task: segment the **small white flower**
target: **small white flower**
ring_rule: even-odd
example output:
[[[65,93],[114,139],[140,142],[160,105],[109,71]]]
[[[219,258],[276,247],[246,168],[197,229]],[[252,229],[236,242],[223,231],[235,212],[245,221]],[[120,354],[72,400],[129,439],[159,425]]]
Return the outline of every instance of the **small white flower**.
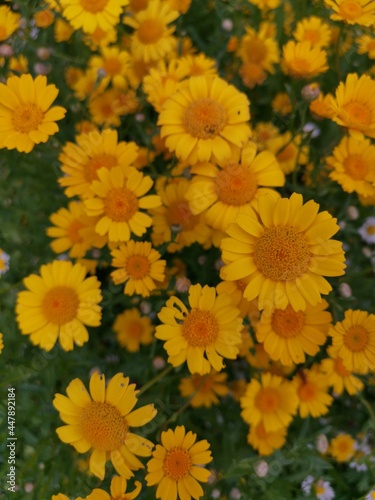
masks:
[[[369,244],[375,244],[375,217],[368,217],[358,231],[364,241]]]
[[[373,489],[366,495],[365,500],[375,500],[375,489]]]
[[[316,482],[314,486],[317,500],[332,500],[335,496],[334,490],[332,488],[328,481],[325,481],[321,479]]]
[[[10,256],[2,250],[0,248],[0,275],[1,275],[8,271],[9,267]]]
[[[309,475],[302,481],[301,486],[302,491],[307,495],[311,493],[311,488],[314,481],[314,477],[310,475]]]
[[[339,292],[342,297],[346,298],[350,298],[352,295],[352,291],[350,286],[346,283],[341,283],[339,286]]]
[[[233,23],[232,20],[227,18],[222,21],[222,28],[226,31],[232,31],[233,27]]]
[[[263,460],[261,460],[255,464],[254,467],[256,473],[258,477],[265,477],[268,473],[269,467],[267,462]]]

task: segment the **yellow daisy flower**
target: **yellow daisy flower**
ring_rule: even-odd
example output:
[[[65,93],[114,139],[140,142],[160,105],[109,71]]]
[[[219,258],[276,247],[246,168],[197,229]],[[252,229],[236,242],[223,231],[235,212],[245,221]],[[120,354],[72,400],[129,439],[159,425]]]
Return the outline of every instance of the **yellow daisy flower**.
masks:
[[[367,55],[371,60],[375,59],[375,36],[363,35],[356,38],[356,41],[358,45],[358,54],[367,54]]]
[[[331,39],[331,30],[328,24],[322,20],[322,18],[315,16],[311,16],[302,19],[298,21],[294,32],[294,38],[299,42],[309,41],[313,46],[318,46],[323,48],[329,46]]]
[[[65,108],[58,106],[50,107],[57,96],[59,91],[55,85],[47,85],[47,77],[39,75],[34,79],[29,73],[19,76],[12,76],[7,79],[6,84],[0,82],[0,125],[1,131],[0,148],[16,149],[20,152],[28,153],[33,150],[35,144],[44,143],[60,129],[55,122],[64,118],[66,112]]]
[[[289,174],[295,170],[298,165],[305,165],[308,163],[309,155],[309,150],[308,146],[302,145],[301,146],[302,138],[300,134],[293,137],[292,132],[288,131],[282,134],[268,140],[267,145],[268,150],[274,154],[281,169],[285,175]]]
[[[270,191],[265,187],[272,187],[283,186],[285,182],[285,177],[273,154],[267,151],[263,151],[257,155],[255,144],[250,142],[243,147],[240,158],[235,157],[220,168],[212,164],[206,164],[202,175],[194,175],[186,195],[192,214],[198,214],[204,212],[204,218],[211,227],[224,232],[231,222],[235,222],[238,213],[247,214],[251,207],[261,195]]]
[[[210,408],[213,405],[219,405],[219,400],[218,396],[222,397],[229,394],[229,386],[226,384],[227,374],[222,372],[218,374],[215,370],[211,370],[211,372],[205,375],[195,374],[187,378],[182,378],[179,385],[179,390],[182,397],[191,398],[189,402],[191,406],[195,408],[202,407]]]
[[[129,241],[132,232],[137,236],[142,236],[152,224],[151,216],[139,210],[158,207],[161,203],[159,196],[155,195],[143,196],[149,191],[153,184],[152,178],[145,176],[132,167],[113,167],[112,169],[102,168],[97,171],[98,179],[93,181],[91,185],[91,197],[84,200],[86,211],[90,216],[101,216],[95,228],[96,232],[100,235],[108,234],[109,242]]]
[[[269,73],[274,73],[274,65],[279,62],[279,50],[277,42],[274,36],[270,36],[267,23],[263,23],[260,27],[259,32],[249,27],[245,27],[246,34],[241,38],[238,53],[243,63],[252,63],[260,66],[261,68]]]
[[[291,113],[293,109],[289,94],[285,92],[278,92],[274,98],[272,99],[271,104],[273,111],[274,111],[282,116],[286,116],[290,114]],[[275,137],[279,134],[274,134],[273,138],[274,137]],[[290,137],[291,137],[291,133],[289,132],[290,133]],[[277,132],[279,132],[278,129]]]
[[[140,345],[147,345],[153,342],[153,334],[154,328],[149,317],[147,316],[141,316],[137,308],[132,308],[124,311],[116,316],[115,321],[112,327],[116,334],[116,338],[120,345],[130,352],[138,352],[140,349]]]
[[[307,418],[310,414],[314,419],[328,413],[330,405],[332,404],[333,400],[332,396],[328,392],[329,387],[328,382],[322,373],[321,373],[314,367],[309,370],[299,370],[293,379],[292,382],[295,388],[299,402],[298,407],[299,415],[303,418]]]
[[[119,500],[132,500],[138,497],[142,487],[141,483],[138,481],[134,481],[135,490],[127,492],[127,481],[124,477],[118,476],[114,476],[111,481],[110,490],[110,495],[102,489],[95,488],[84,500],[110,500],[114,499]]]
[[[294,311],[289,304],[286,309],[276,309],[271,312],[264,311],[260,319],[256,324],[255,329],[257,340],[263,344],[266,351],[273,360],[280,360],[282,364],[288,366],[294,363],[297,364],[305,362],[306,354],[313,356],[319,352],[319,347],[324,344],[327,338],[327,334],[332,318],[330,313],[324,310],[328,307],[327,301],[323,300],[315,306],[307,305],[305,311]]]
[[[3,350],[4,346],[3,338],[3,335],[4,334],[0,333],[0,354]]]
[[[62,442],[71,444],[78,453],[85,453],[91,450],[90,463],[90,471],[96,476],[103,480],[105,475],[105,465],[107,461],[111,461],[117,473],[127,479],[134,475],[132,471],[145,467],[136,455],[146,457],[151,455],[153,444],[145,438],[131,432],[130,428],[144,426],[154,418],[157,412],[152,403],[134,410],[133,409],[137,402],[137,393],[135,384],[129,384],[129,378],[120,373],[113,376],[106,387],[105,376],[94,372],[89,383],[90,395],[82,381],[77,378],[71,381],[66,390],[68,397],[61,394],[56,394],[52,404],[60,413],[60,417],[66,425],[55,429]]]
[[[345,368],[350,371],[361,374],[365,374],[375,370],[375,315],[361,310],[354,310],[348,309],[345,313],[343,321],[337,323],[330,328],[329,334],[332,338],[332,344],[330,352],[330,356],[340,356]]]
[[[115,46],[113,47],[103,47],[100,52],[100,55],[95,55],[90,58],[88,62],[88,67],[95,69],[96,72],[102,76],[102,84],[105,89],[111,83],[114,88],[123,89],[127,87],[127,80],[126,76],[130,63],[130,57],[128,52],[119,49],[119,48]]]
[[[133,142],[118,141],[118,134],[117,130],[107,129],[101,132],[95,130],[85,134],[81,134],[75,137],[75,143],[69,142],[65,144],[59,157],[59,159],[64,176],[58,179],[59,184],[65,189],[64,192],[67,197],[79,196],[83,198],[87,198],[90,192],[90,186],[93,181],[98,179],[97,172],[102,167],[109,169],[116,166],[122,166],[127,167],[132,165],[137,158],[139,147]]]
[[[156,287],[155,281],[163,282],[165,278],[165,271],[166,261],[160,259],[160,254],[157,250],[153,249],[150,242],[136,242],[131,240],[123,244],[111,251],[112,261],[112,266],[120,268],[111,273],[111,277],[116,285],[126,282],[124,290],[124,294],[129,295],[139,294],[147,298]]]
[[[274,9],[280,6],[281,0],[248,0],[248,2],[256,6],[263,11],[273,10]]]
[[[56,495],[52,495],[52,500],[69,500],[71,499],[64,494],[60,493]],[[76,500],[85,500],[78,496]]]
[[[130,112],[128,107],[122,103],[123,96],[127,95],[123,90],[115,88],[111,88],[101,93],[94,93],[90,98],[88,106],[92,121],[99,126],[104,128],[111,127],[120,127],[121,123],[121,116],[124,116]],[[138,104],[137,100],[133,112]]]
[[[288,381],[282,377],[268,373],[263,373],[260,381],[254,378],[248,383],[245,394],[240,400],[242,410],[241,416],[245,422],[253,426],[262,424],[265,432],[273,432],[285,428],[290,424],[297,409],[298,400],[294,386]]]
[[[60,18],[55,19],[54,30],[54,38],[57,43],[61,43],[69,40],[73,34],[74,33],[74,29],[69,23],[64,20]]]
[[[232,306],[230,297],[225,294],[217,294],[216,288],[197,284],[189,287],[189,310],[179,298],[172,296],[161,310],[158,316],[162,324],[156,327],[155,337],[165,342],[164,347],[168,354],[168,361],[175,367],[187,361],[189,372],[204,375],[210,372],[211,366],[218,372],[224,368],[223,358],[235,359],[238,353],[241,342],[241,320],[239,316],[239,310]]]
[[[84,36],[83,41],[92,51],[100,50],[100,49],[116,43],[118,34],[116,28],[114,27],[110,29],[104,30],[98,26],[93,32]]]
[[[321,46],[313,44],[309,41],[297,42],[290,40],[283,47],[283,55],[281,63],[281,67],[284,73],[296,78],[311,78],[327,71],[328,70],[327,59],[327,55],[325,51],[321,49]]]
[[[54,13],[50,9],[46,9],[40,10],[34,13],[33,16],[33,20],[36,27],[41,28],[46,28],[53,24],[55,19]]]
[[[189,77],[198,76],[217,76],[217,64],[215,60],[206,56],[204,53],[200,53],[196,54],[189,54],[183,57],[178,60],[178,66],[179,70],[185,75]]]
[[[332,107],[332,102],[333,98],[332,94],[328,93],[329,94],[324,94],[320,93],[318,97],[309,104],[309,108],[311,113],[318,119],[327,118],[332,118],[335,113]]]
[[[0,42],[1,42],[9,38],[19,27],[21,16],[19,13],[15,13],[11,11],[10,7],[2,5],[4,6],[0,6]]]
[[[181,83],[179,89],[165,103],[162,111],[159,116],[158,123],[161,127],[161,137],[166,139],[166,145],[170,151],[174,152],[178,158],[193,165],[199,161],[221,162],[230,159],[234,147],[241,147],[249,138],[251,133],[248,122],[250,118],[249,102],[246,96],[221,78],[206,76],[192,77]]]
[[[355,73],[351,73],[347,77],[345,82],[341,82],[337,88],[334,97],[330,103],[334,113],[332,120],[349,130],[349,134],[361,140],[364,135],[375,139],[375,81],[366,75],[359,76]]]
[[[290,198],[275,198],[269,195],[259,197],[259,208],[250,215],[239,215],[235,223],[226,230],[230,237],[222,240],[222,258],[226,264],[220,271],[221,279],[232,281],[250,277],[249,282],[244,291],[244,297],[250,301],[258,297],[260,309],[285,309],[289,303],[295,311],[306,310],[306,304],[317,305],[321,300],[321,294],[328,294],[332,288],[322,276],[338,276],[344,274],[345,260],[341,242],[330,239],[339,229],[335,219],[326,211],[318,213],[319,205],[312,200],[304,204],[301,194],[293,193]]]
[[[124,7],[128,4],[129,0],[60,0],[61,7],[63,8],[63,15],[77,31],[80,27],[86,33],[93,33],[98,26],[104,30],[109,30],[114,26],[118,24]]]
[[[197,435],[191,431],[186,433],[184,426],[177,426],[174,430],[170,429],[161,433],[161,441],[162,445],[157,444],[152,457],[147,464],[148,473],[145,478],[148,486],[158,485],[156,492],[156,498],[163,500],[177,500],[177,498],[188,500],[200,498],[205,494],[199,482],[207,482],[211,472],[202,466],[212,461],[210,446],[207,440],[196,441]]]
[[[47,351],[52,350],[58,338],[62,348],[66,351],[73,350],[74,344],[81,346],[88,341],[89,336],[85,325],[90,326],[99,326],[101,319],[101,308],[98,304],[102,299],[99,282],[96,277],[85,278],[86,270],[84,266],[78,263],[74,265],[69,261],[56,261],[49,264],[42,265],[40,269],[40,275],[32,274],[24,279],[24,284],[28,291],[19,291],[16,307],[17,321],[22,334],[30,336],[30,340],[34,345],[38,345]]]
[[[324,0],[325,5],[330,8],[335,12],[329,17],[335,21],[342,21],[351,24],[357,24],[361,26],[372,26],[375,22],[375,6],[371,0]]]
[[[332,156],[326,157],[326,162],[332,169],[329,175],[331,179],[339,183],[345,192],[355,192],[364,196],[371,196],[375,195],[375,146],[371,144],[370,140],[364,139],[360,140],[352,136],[347,137],[345,136],[333,151]]]
[[[286,441],[287,429],[286,427],[282,427],[277,430],[273,431],[267,432],[262,422],[261,422],[256,425],[252,425],[247,436],[247,441],[259,454],[264,456],[271,455],[274,451],[283,447]]]
[[[146,62],[161,60],[164,57],[172,50],[174,43],[173,33],[175,30],[175,26],[167,27],[179,17],[179,12],[171,9],[168,3],[157,0],[151,0],[145,9],[135,13],[132,17],[126,16],[124,20],[125,24],[135,29],[131,39],[131,52],[136,59]]]
[[[329,446],[329,452],[332,457],[336,459],[337,462],[347,462],[354,456],[356,449],[357,442],[348,434],[341,433],[330,441]]]
[[[339,396],[345,391],[350,395],[353,395],[359,392],[363,389],[364,385],[362,381],[345,368],[342,358],[339,356],[331,356],[331,350],[329,347],[328,353],[331,357],[322,360],[321,364],[319,366],[319,370],[323,373],[327,380],[327,382],[332,388],[334,393]]]
[[[231,297],[233,306],[234,306],[240,310],[240,316],[244,318],[247,317],[249,318],[251,322],[258,319],[260,313],[257,304],[257,300],[249,301],[243,297],[243,293],[247,285],[248,281],[247,279],[240,279],[242,280],[230,281],[222,281],[216,286],[218,293],[225,293]]]

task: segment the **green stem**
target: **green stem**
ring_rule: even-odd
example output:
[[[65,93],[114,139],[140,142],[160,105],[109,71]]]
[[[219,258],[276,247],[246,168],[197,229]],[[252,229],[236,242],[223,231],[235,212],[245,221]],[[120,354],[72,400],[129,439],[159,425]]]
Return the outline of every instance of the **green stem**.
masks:
[[[143,394],[145,392],[156,383],[160,380],[171,371],[174,367],[171,365],[169,365],[162,371],[152,379],[144,385],[142,387],[139,391],[139,395]]]
[[[360,401],[367,410],[370,416],[370,418],[375,429],[375,413],[374,409],[370,404],[363,396],[359,395],[359,399]]]

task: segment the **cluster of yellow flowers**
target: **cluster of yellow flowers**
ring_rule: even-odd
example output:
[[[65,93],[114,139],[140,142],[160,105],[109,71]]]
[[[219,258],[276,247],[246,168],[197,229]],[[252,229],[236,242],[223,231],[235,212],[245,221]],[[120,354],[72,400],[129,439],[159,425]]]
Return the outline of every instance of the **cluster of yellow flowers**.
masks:
[[[297,185],[317,187],[317,175],[348,193],[356,193],[358,204],[375,205],[375,70],[360,75],[348,61],[359,56],[375,59],[375,3],[364,0],[327,0],[313,3],[320,13],[296,19],[292,3],[275,0],[246,0],[242,8],[256,14],[235,34],[228,33],[225,51],[232,63],[223,65],[195,47],[192,39],[178,27],[190,10],[190,0],[47,0],[33,13],[33,26],[53,34],[55,44],[66,47],[76,35],[88,55],[84,64],[65,63],[65,82],[48,83],[48,67],[42,75],[28,69],[26,60],[6,53],[7,43],[23,28],[21,14],[4,5],[0,7],[0,42],[6,78],[0,85],[0,148],[28,154],[50,140],[59,162],[58,184],[69,201],[52,215],[47,232],[53,252],[63,257],[41,266],[39,273],[26,277],[17,298],[16,315],[19,329],[34,344],[49,352],[58,341],[64,352],[89,342],[89,328],[100,327],[107,306],[101,306],[105,286],[96,275],[98,266],[108,270],[108,282],[123,286],[127,307],[117,314],[112,327],[119,345],[131,352],[161,340],[171,367],[185,366],[188,376],[180,378],[179,391],[195,407],[209,407],[231,392],[240,404],[239,416],[249,426],[247,441],[260,455],[270,455],[286,443],[288,427],[294,420],[327,416],[335,396],[358,394],[375,368],[375,314],[359,309],[346,309],[340,322],[329,311],[334,278],[344,275],[347,264],[342,241],[332,239],[340,229],[337,219]],[[209,443],[181,426],[163,431],[158,445],[130,430],[150,423],[157,413],[152,403],[136,409],[138,390],[121,372],[106,382],[103,374],[92,373],[88,391],[77,377],[66,387],[67,396],[56,394],[53,403],[65,425],[56,430],[59,438],[80,453],[91,451],[89,471],[104,480],[106,462],[110,460],[118,476],[113,477],[110,495],[96,488],[85,500],[138,497],[142,484],[136,480],[133,492],[127,492],[127,481],[144,465],[140,459],[148,456],[146,485],[157,486],[156,497],[165,500],[200,498],[204,495],[200,482],[208,482],[210,472],[202,466],[212,461]],[[218,257],[210,263],[213,279],[192,284],[181,253],[194,244]],[[322,155],[314,150],[314,129],[306,126],[324,121],[335,129],[336,139]],[[330,454],[342,462],[354,456],[354,443],[340,435],[330,444]],[[245,360],[252,377],[229,382],[225,368],[237,359]],[[164,305],[154,312],[159,321],[156,328],[147,313],[140,314],[142,299],[162,298]],[[264,107],[280,120],[261,120]],[[285,89],[272,90],[279,77],[285,82]],[[68,96],[62,105],[53,105],[60,93]],[[57,143],[66,123],[66,143]],[[128,124],[142,128],[140,134],[133,133]],[[53,496],[53,500],[66,500],[64,493]],[[87,119],[75,121],[74,110]],[[231,33],[231,19],[222,28]],[[282,10],[284,25],[276,23]]]

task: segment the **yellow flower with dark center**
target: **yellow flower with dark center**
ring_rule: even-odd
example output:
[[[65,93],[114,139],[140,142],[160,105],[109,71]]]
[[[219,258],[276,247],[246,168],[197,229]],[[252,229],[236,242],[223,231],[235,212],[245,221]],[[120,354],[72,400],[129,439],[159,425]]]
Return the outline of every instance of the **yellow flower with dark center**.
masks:
[[[259,454],[265,456],[270,455],[276,450],[282,448],[286,441],[287,427],[282,427],[275,431],[266,432],[266,431],[262,422],[261,422],[256,425],[252,425],[247,436],[247,441],[253,448],[257,450]]]
[[[282,377],[268,373],[263,373],[259,382],[255,377],[248,383],[245,394],[240,400],[242,410],[241,416],[245,422],[253,426],[262,424],[265,432],[274,432],[287,427],[291,423],[293,416],[297,411],[298,400],[294,386],[288,381]]]
[[[341,356],[344,367],[349,371],[361,374],[365,374],[374,371],[375,367],[375,315],[362,310],[352,310],[345,311],[345,318],[340,322],[338,322],[330,328],[329,334],[332,338],[332,344],[330,352],[330,356]]]
[[[130,352],[136,352],[140,350],[140,345],[147,345],[153,342],[153,334],[154,328],[149,317],[147,316],[141,316],[137,308],[131,308],[133,309],[128,309],[116,316],[112,329],[115,331],[117,340],[121,346],[125,348]]]
[[[371,60],[375,59],[375,36],[363,35],[356,38],[356,42],[358,43],[358,54],[367,54],[367,55]]]
[[[103,47],[100,52],[100,55],[93,55],[88,62],[88,67],[95,69],[99,75],[99,72],[103,74],[101,83],[105,89],[111,83],[113,87],[120,89],[126,89],[128,84],[126,76],[130,65],[130,57],[127,51],[122,51],[117,47]]]
[[[191,77],[196,76],[217,76],[217,70],[216,63],[215,59],[209,58],[203,53],[199,53],[197,54],[189,54],[183,57],[178,59],[178,70],[187,76]]]
[[[143,196],[149,191],[153,184],[152,178],[145,176],[132,167],[113,167],[112,169],[102,168],[97,171],[98,179],[93,181],[90,188],[92,195],[84,201],[87,214],[91,216],[101,216],[95,228],[96,232],[100,235],[108,234],[109,242],[129,241],[132,232],[137,236],[142,236],[152,224],[151,216],[139,210],[158,207],[161,203],[159,196],[155,195]]]
[[[136,242],[131,240],[126,243],[111,251],[112,259],[112,266],[120,268],[111,273],[111,277],[116,285],[122,283],[126,282],[124,293],[128,295],[140,294],[144,297],[148,297],[156,287],[155,281],[163,282],[165,278],[165,271],[166,261],[160,259],[160,253],[153,249],[150,242]]]
[[[179,298],[172,296],[161,310],[158,316],[162,324],[156,327],[155,337],[165,342],[164,347],[168,354],[168,361],[174,366],[178,366],[187,361],[189,372],[204,375],[210,372],[212,366],[218,373],[224,367],[223,358],[236,359],[241,341],[241,326],[242,322],[239,316],[239,310],[232,306],[230,297],[225,294],[217,294],[216,289],[212,287],[197,285],[189,286],[189,310]]]
[[[241,147],[249,138],[251,133],[248,122],[250,117],[249,102],[246,96],[221,78],[206,76],[189,77],[189,79],[181,83],[178,89],[165,103],[157,124],[161,126],[161,137],[166,139],[166,145],[170,151],[174,152],[178,158],[193,165],[200,161],[222,162],[229,159],[236,147]]]
[[[332,388],[334,393],[339,396],[345,391],[350,395],[354,395],[362,390],[364,386],[363,382],[350,371],[345,368],[342,358],[339,356],[331,356],[332,349],[328,347],[328,353],[330,358],[323,359],[318,369],[325,375],[327,382]]]
[[[327,301],[323,300],[314,307],[308,304],[305,311],[294,311],[289,304],[286,309],[276,309],[271,312],[264,311],[259,321],[255,324],[255,329],[257,340],[263,343],[266,351],[273,360],[280,360],[282,364],[288,366],[293,364],[304,363],[306,358],[306,354],[313,356],[319,352],[319,347],[324,344],[327,338],[327,334],[332,318],[330,313],[324,310],[328,307]]]
[[[299,42],[309,41],[313,46],[318,46],[323,48],[328,46],[331,41],[331,30],[328,23],[324,22],[320,17],[315,16],[312,16],[301,19],[297,24],[294,33],[294,38]]]
[[[332,404],[333,400],[332,396],[328,392],[329,387],[328,382],[322,373],[318,371],[317,367],[313,366],[313,368],[309,370],[301,370],[297,373],[292,382],[297,392],[299,402],[298,409],[301,418],[306,418],[310,415],[315,418],[316,418],[328,413],[330,405]]]
[[[345,82],[340,82],[336,90],[335,96],[330,103],[334,113],[332,120],[341,126],[347,128],[350,135],[362,140],[364,135],[375,139],[375,81],[367,75],[358,76],[355,72],[348,74]]]
[[[201,467],[212,461],[210,446],[207,440],[196,441],[197,435],[190,431],[186,433],[184,426],[177,426],[174,430],[170,429],[161,433],[161,441],[162,445],[157,444],[153,454],[153,458],[147,463],[148,473],[145,478],[148,486],[158,485],[156,492],[156,498],[163,500],[176,500],[179,498],[185,500],[198,499],[205,495],[199,482],[207,482],[211,472],[203,467]]]
[[[91,450],[90,465],[90,471],[96,476],[103,480],[105,475],[105,464],[110,459],[118,474],[127,479],[134,475],[132,471],[138,470],[144,467],[142,463],[136,456],[144,457],[151,456],[153,444],[145,438],[131,432],[132,427],[142,427],[152,420],[157,412],[152,403],[134,410],[133,409],[137,402],[137,392],[134,384],[129,384],[129,378],[120,373],[113,376],[106,387],[104,375],[99,375],[96,371],[90,378],[89,393],[81,380],[77,378],[70,382],[67,388],[67,397],[61,394],[56,394],[52,404],[60,413],[60,417],[67,425],[57,428],[56,432],[62,442],[71,444],[79,453],[85,453]]]
[[[10,7],[4,5],[0,7],[0,42],[2,42],[8,38],[18,29],[20,22],[21,17],[19,13],[15,13],[11,11]]]
[[[258,32],[248,27],[245,28],[246,32],[244,36],[241,38],[238,53],[243,63],[251,63],[260,67],[264,70],[270,73],[274,73],[274,64],[279,63],[279,50],[278,45],[274,37],[269,34],[268,25],[267,23],[263,23]]]
[[[104,30],[109,30],[118,24],[124,6],[128,4],[130,0],[60,0],[61,7],[63,8],[63,15],[77,31],[80,27],[86,33],[93,33],[97,27],[99,27]]]
[[[283,47],[283,56],[281,66],[284,73],[296,78],[311,78],[327,71],[328,70],[327,59],[327,55],[325,51],[321,49],[319,45],[313,44],[309,41],[297,42],[290,40]]]
[[[20,152],[28,153],[33,150],[35,144],[44,143],[60,129],[55,122],[64,118],[66,112],[65,108],[58,106],[50,107],[57,96],[59,91],[55,85],[47,85],[47,77],[39,75],[34,79],[29,73],[19,76],[12,76],[7,79],[6,84],[0,82],[0,125],[1,131],[0,148],[16,149]]]
[[[182,378],[179,386],[179,390],[182,396],[186,398],[191,398],[189,402],[191,406],[195,408],[202,407],[210,407],[219,404],[219,400],[218,396],[222,397],[229,394],[229,388],[226,383],[227,375],[226,373],[218,373],[214,370],[211,370],[211,372],[205,375],[195,374],[187,378]]]
[[[375,147],[371,144],[370,140],[364,139],[360,140],[352,136],[347,137],[345,136],[333,151],[331,156],[326,158],[327,164],[332,168],[329,177],[339,183],[345,192],[355,192],[363,196],[375,196]]]
[[[371,0],[323,0],[327,7],[331,7],[334,12],[330,17],[333,21],[342,21],[348,24],[357,24],[361,26],[372,26],[375,22],[375,6]]]
[[[339,462],[346,462],[350,460],[354,456],[356,449],[356,440],[354,439],[348,434],[341,433],[331,440],[329,444],[329,454]]]
[[[342,243],[330,239],[339,229],[335,219],[326,211],[318,213],[319,205],[312,200],[304,204],[301,194],[293,193],[290,198],[278,198],[268,195],[261,196],[258,203],[259,208],[250,215],[239,215],[234,223],[226,230],[229,237],[222,240],[222,258],[226,264],[220,271],[220,275],[223,280],[233,281],[249,277],[249,281],[244,291],[244,297],[249,300],[258,297],[260,309],[272,310],[274,308],[285,309],[289,303],[295,311],[306,309],[306,303],[316,306],[321,300],[321,294],[328,294],[332,287],[322,276],[341,276],[345,267]]]
[[[101,308],[99,304],[102,298],[100,290],[100,283],[95,276],[86,278],[86,268],[77,262],[74,266],[70,261],[57,261],[41,266],[39,275],[32,274],[24,279],[24,283],[28,291],[22,291],[18,294],[16,307],[17,319],[22,334],[29,335],[32,343],[48,351],[52,350],[58,338],[62,348],[66,351],[73,350],[74,344],[81,346],[88,341],[89,336],[85,325],[90,326],[99,326],[101,319]]]
[[[173,34],[175,30],[175,26],[167,27],[179,17],[179,12],[171,8],[167,2],[162,2],[159,0],[151,0],[145,9],[138,12],[132,17],[126,16],[124,20],[125,24],[135,29],[131,37],[131,52],[136,59],[147,63],[160,60],[169,52],[173,49],[174,43],[174,39]]]

